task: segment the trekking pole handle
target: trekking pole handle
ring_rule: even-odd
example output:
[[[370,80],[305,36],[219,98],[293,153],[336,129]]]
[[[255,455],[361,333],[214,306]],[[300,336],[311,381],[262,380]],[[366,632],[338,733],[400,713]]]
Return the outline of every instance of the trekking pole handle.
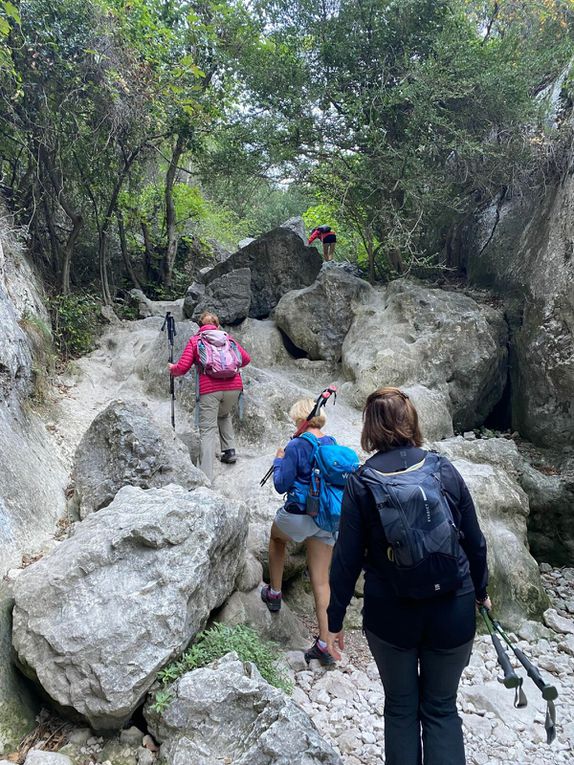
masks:
[[[507,688],[515,688],[521,685],[522,680],[516,673],[512,667],[509,658],[504,649],[497,635],[493,633],[490,635],[497,654],[499,664],[503,672],[504,676],[501,682]]]
[[[542,693],[543,700],[552,701],[558,697],[558,692],[555,686],[552,685],[545,682],[541,675],[539,670],[526,656],[521,649],[513,647],[513,650],[518,659],[525,669],[528,675],[539,689]]]

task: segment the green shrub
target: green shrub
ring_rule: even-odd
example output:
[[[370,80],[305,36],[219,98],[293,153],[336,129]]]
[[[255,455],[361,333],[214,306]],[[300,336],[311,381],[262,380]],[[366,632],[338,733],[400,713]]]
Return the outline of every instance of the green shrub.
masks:
[[[49,304],[52,317],[53,333],[57,348],[61,356],[66,360],[84,355],[94,348],[97,335],[97,329],[99,322],[99,312],[101,305],[99,301],[95,296],[88,294],[74,294],[72,295],[60,295],[51,299]]]
[[[262,676],[268,683],[289,693],[293,688],[278,666],[279,646],[263,639],[251,628],[243,625],[231,626],[216,624],[213,627],[199,634],[191,647],[175,662],[168,665],[158,673],[158,678],[163,687],[156,692],[152,709],[157,712],[163,711],[172,699],[172,692],[167,686],[189,671],[202,667],[232,651],[236,652],[241,660],[254,662]]]

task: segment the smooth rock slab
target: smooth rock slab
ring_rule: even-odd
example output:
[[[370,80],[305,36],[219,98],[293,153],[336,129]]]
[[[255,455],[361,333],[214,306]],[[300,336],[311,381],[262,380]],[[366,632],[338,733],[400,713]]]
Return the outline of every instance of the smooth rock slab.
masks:
[[[235,653],[230,653],[220,660],[205,667],[186,674],[172,686],[173,699],[159,717],[147,706],[145,712],[152,733],[162,743],[161,755],[168,765],[211,765],[220,761],[232,765],[342,765],[342,760],[323,739],[308,715],[281,691],[271,686],[262,678],[254,664],[240,661]]]
[[[24,570],[14,584],[13,645],[24,671],[38,682],[57,704],[86,718],[94,730],[120,728],[147,693],[159,669],[180,653],[205,624],[211,611],[223,603],[232,591],[243,558],[247,523],[246,507],[202,487],[192,492],[173,485],[158,489],[123,488],[110,505],[77,525],[75,533],[51,554]]]

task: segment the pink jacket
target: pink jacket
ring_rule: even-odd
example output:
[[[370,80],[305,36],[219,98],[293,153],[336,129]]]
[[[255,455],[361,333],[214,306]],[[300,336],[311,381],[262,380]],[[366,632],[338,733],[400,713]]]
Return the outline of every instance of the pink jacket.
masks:
[[[172,376],[180,376],[186,374],[194,363],[200,368],[199,381],[199,394],[202,395],[224,390],[242,390],[243,388],[241,376],[238,372],[233,378],[225,379],[216,379],[202,373],[199,362],[198,343],[201,332],[207,330],[215,330],[219,328],[214,325],[203,325],[200,329],[197,334],[191,337],[178,362],[174,366],[171,371]],[[250,363],[251,359],[249,355],[236,340],[234,340],[241,355],[243,367]]]

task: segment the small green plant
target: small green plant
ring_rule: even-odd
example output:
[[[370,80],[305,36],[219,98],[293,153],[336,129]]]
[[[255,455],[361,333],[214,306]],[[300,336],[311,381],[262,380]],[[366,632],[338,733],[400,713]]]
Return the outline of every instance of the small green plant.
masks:
[[[60,295],[51,299],[49,304],[52,317],[54,338],[60,355],[66,360],[86,354],[94,348],[96,337],[96,330],[99,320],[100,303],[95,296],[88,294],[76,294],[72,295]]]
[[[263,639],[251,628],[244,625],[230,626],[215,623],[213,627],[199,634],[193,645],[176,661],[163,668],[157,675],[162,687],[156,692],[154,702],[150,707],[157,712],[162,712],[172,700],[172,692],[169,685],[187,672],[202,667],[232,651],[236,652],[241,660],[253,662],[257,667],[263,678],[272,685],[290,694],[293,686],[278,667],[279,649],[277,645]]]
[[[171,688],[164,688],[157,691],[155,695],[155,700],[151,705],[151,709],[159,714],[161,714],[167,707],[173,699],[173,692]]]

